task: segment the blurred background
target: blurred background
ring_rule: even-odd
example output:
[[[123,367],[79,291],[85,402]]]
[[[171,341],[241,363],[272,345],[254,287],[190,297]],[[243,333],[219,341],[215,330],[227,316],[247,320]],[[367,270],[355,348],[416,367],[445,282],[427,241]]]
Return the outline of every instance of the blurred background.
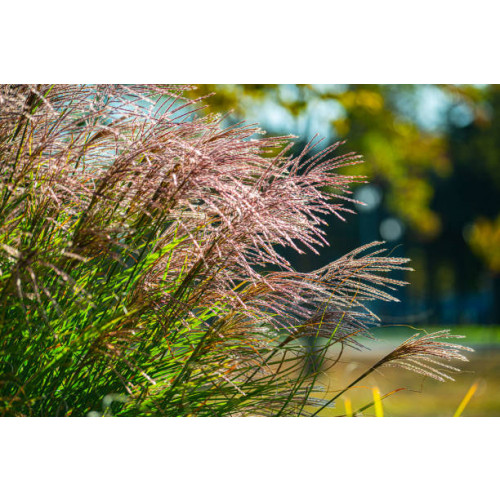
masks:
[[[226,121],[259,123],[269,135],[297,135],[297,152],[316,135],[324,139],[318,149],[339,140],[347,140],[339,152],[354,151],[364,156],[364,164],[342,172],[366,175],[371,183],[356,185],[353,196],[366,204],[356,206],[357,215],[347,215],[347,223],[331,218],[327,230],[330,247],[324,248],[320,256],[287,255],[297,269],[307,271],[321,266],[363,244],[376,240],[385,240],[393,256],[410,256],[415,272],[395,277],[409,281],[410,285],[399,292],[400,303],[376,304],[373,308],[387,326],[376,334],[382,341],[372,347],[371,354],[384,351],[413,333],[410,326],[432,330],[451,328],[453,333],[466,335],[466,343],[476,349],[464,374],[457,375],[457,383],[435,384],[415,375],[402,377],[421,397],[415,409],[415,395],[400,393],[386,400],[390,415],[451,415],[470,385],[477,381],[478,388],[464,415],[500,415],[500,397],[495,396],[500,386],[500,230],[500,85],[230,85],[199,85],[192,95],[216,94],[207,99],[210,109],[227,115]],[[389,391],[400,378],[375,375],[373,382]],[[344,364],[349,374],[371,360],[357,357]],[[335,385],[343,375],[337,371],[328,382]],[[407,398],[409,407],[401,403]]]

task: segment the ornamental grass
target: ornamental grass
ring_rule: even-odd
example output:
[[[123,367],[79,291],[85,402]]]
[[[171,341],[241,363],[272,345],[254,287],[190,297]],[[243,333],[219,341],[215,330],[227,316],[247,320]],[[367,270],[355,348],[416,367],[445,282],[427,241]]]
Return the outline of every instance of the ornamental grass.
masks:
[[[405,283],[391,278],[391,271],[407,269],[407,259],[389,257],[381,243],[368,244],[311,273],[297,272],[277,248],[316,253],[328,243],[324,232],[325,218],[332,214],[341,219],[352,210],[351,187],[365,179],[341,173],[343,167],[361,162],[356,154],[336,155],[337,143],[317,152],[313,141],[299,155],[290,153],[294,143],[290,137],[266,138],[258,127],[241,124],[226,126],[222,116],[197,113],[204,102],[183,97],[188,87],[156,85],[4,85],[0,87],[0,414],[6,416],[279,416],[313,415],[335,402],[319,397],[318,371],[309,370],[304,339],[320,337],[325,341],[320,355],[328,358],[331,346],[360,349],[379,319],[369,309],[370,301],[393,301],[393,291]],[[457,347],[435,342],[438,337],[410,340],[376,365],[397,364],[437,378],[445,378],[440,358],[464,360]]]

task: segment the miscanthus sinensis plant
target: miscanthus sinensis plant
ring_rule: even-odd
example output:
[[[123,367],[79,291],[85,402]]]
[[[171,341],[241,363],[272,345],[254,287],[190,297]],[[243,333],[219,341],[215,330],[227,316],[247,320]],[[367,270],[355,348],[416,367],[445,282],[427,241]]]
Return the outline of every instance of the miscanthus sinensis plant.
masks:
[[[248,415],[309,415],[334,402],[318,398],[317,374],[305,370],[303,337],[326,338],[325,354],[332,345],[357,348],[377,319],[367,306],[373,300],[392,301],[391,291],[404,283],[390,278],[390,270],[406,268],[407,259],[387,257],[378,242],[357,250],[312,273],[297,273],[275,247],[314,252],[326,243],[322,229],[326,215],[347,213],[351,184],[363,179],[342,174],[340,167],[361,161],[354,153],[335,157],[336,144],[313,156],[311,143],[299,156],[290,155],[291,138],[263,138],[256,127],[243,125],[224,127],[219,116],[199,117],[196,102],[183,98],[183,87],[140,85],[4,85],[0,87],[0,413],[4,415],[50,416],[102,414],[106,415],[211,416]],[[464,359],[457,346],[425,339],[412,339],[378,364],[391,363],[443,378],[439,358]],[[439,371],[428,364],[437,360]]]

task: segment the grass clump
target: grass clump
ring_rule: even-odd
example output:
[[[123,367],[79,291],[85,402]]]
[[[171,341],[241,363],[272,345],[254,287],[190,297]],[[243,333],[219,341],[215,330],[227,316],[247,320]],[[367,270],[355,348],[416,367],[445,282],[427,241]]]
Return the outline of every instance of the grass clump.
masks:
[[[223,127],[219,116],[198,117],[195,101],[184,99],[182,87],[145,85],[3,85],[0,90],[0,414],[7,416],[72,416],[97,415],[145,416],[312,415],[330,403],[310,396],[317,374],[307,372],[301,338],[319,336],[327,339],[323,354],[333,345],[361,348],[360,340],[378,320],[365,305],[372,300],[392,300],[391,289],[402,284],[386,276],[389,271],[402,268],[408,260],[383,256],[380,243],[369,244],[314,272],[298,273],[276,249],[278,245],[312,253],[326,243],[321,227],[327,214],[341,215],[349,210],[342,204],[350,199],[349,185],[363,179],[339,174],[338,167],[359,162],[357,155],[333,156],[336,144],[313,156],[313,143],[293,158],[290,138],[263,138],[256,127],[242,125]]]

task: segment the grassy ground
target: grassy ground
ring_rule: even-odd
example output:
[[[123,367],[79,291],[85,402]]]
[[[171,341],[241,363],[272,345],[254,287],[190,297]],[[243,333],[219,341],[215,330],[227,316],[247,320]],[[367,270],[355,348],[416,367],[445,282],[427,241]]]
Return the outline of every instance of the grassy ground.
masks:
[[[354,410],[373,401],[372,388],[378,386],[382,395],[399,388],[405,388],[383,400],[384,416],[452,416],[472,384],[478,381],[478,388],[464,411],[463,416],[500,416],[500,327],[461,326],[452,328],[452,333],[467,336],[463,343],[477,350],[469,356],[470,362],[459,365],[463,372],[453,375],[455,382],[442,383],[409,371],[396,368],[384,368],[366,378],[346,395],[351,401]],[[343,361],[327,372],[322,382],[329,390],[329,396],[333,397],[339,389],[344,387],[404,339],[411,335],[412,330],[390,327],[377,330],[376,335],[381,340],[370,343],[371,351],[363,353],[349,352],[343,357]],[[341,415],[345,413],[345,399],[342,395],[337,402],[337,408],[323,411],[321,415],[326,416]],[[367,416],[372,416],[375,411],[371,408],[362,413]],[[428,331],[440,330],[444,327],[428,327]]]

